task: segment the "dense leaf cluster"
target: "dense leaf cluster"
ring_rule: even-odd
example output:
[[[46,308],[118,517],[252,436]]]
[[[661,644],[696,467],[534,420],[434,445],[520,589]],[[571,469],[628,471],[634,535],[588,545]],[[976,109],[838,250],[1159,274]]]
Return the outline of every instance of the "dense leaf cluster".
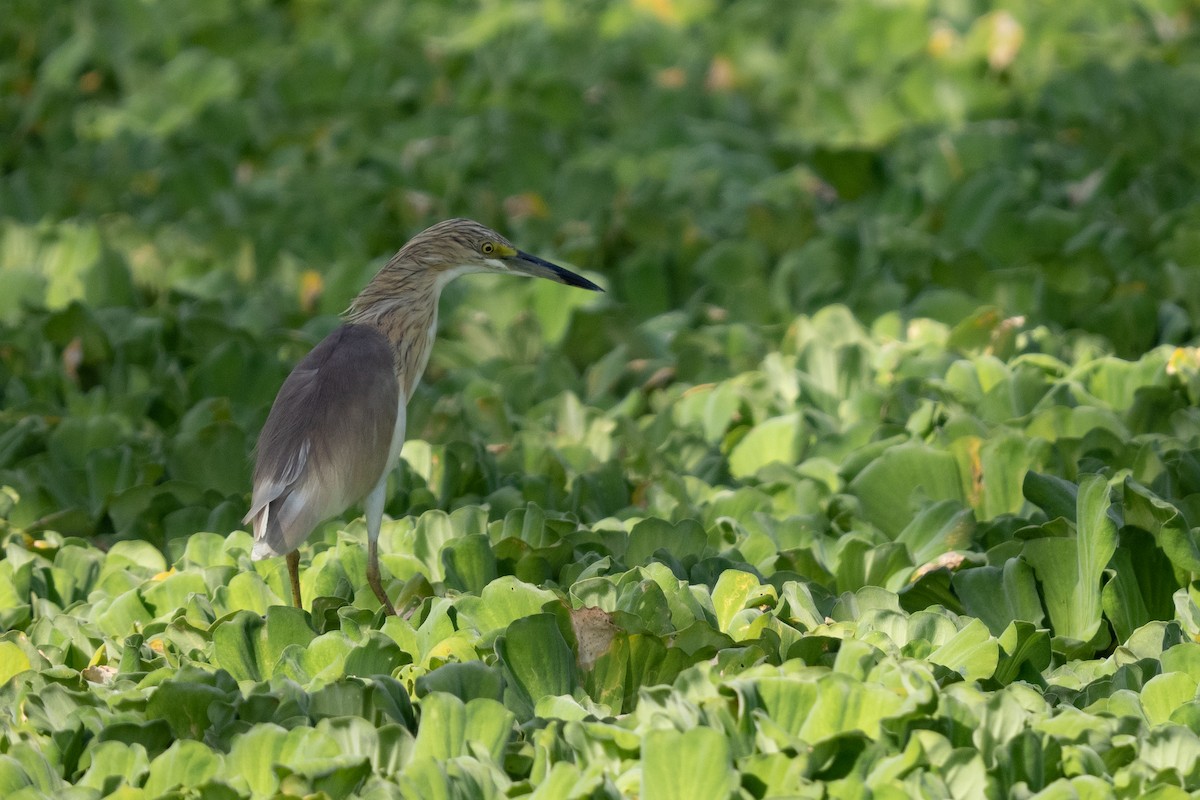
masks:
[[[0,794],[7,798],[324,796],[403,797],[1182,797],[1200,787],[1200,356],[1193,343],[1200,318],[1200,47],[1193,8],[1185,2],[799,3],[703,0],[390,4],[85,0],[69,4],[10,0],[0,30]],[[290,608],[282,561],[252,562],[241,520],[249,491],[248,453],[278,384],[378,265],[408,234],[451,214],[474,217],[606,283],[603,298],[546,283],[472,277],[450,288],[428,377],[410,406],[409,442],[391,488],[381,551],[390,591],[414,616],[384,620],[364,580],[364,527],[349,514],[320,528],[304,551],[304,611]]]

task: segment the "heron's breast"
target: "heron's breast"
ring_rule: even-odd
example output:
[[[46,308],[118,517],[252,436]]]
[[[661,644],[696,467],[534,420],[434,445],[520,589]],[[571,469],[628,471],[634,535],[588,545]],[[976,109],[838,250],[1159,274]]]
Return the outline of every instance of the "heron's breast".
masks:
[[[436,337],[438,318],[437,308],[435,304],[429,318],[426,329],[418,339],[413,352],[412,361],[408,366],[408,386],[401,385],[402,395],[411,394],[422,378],[430,358]],[[405,402],[402,397],[401,404]]]
[[[399,395],[396,418],[388,451],[386,467],[384,471],[384,477],[397,465],[405,437],[406,421],[406,406],[407,400],[406,393],[401,389]]]

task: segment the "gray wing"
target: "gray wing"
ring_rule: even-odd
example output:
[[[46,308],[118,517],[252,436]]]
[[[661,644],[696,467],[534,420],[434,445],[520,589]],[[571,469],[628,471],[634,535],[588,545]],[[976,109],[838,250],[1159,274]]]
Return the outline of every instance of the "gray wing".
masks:
[[[253,521],[254,559],[289,553],[305,540],[317,524],[361,499],[374,487],[388,466],[389,452],[398,417],[400,390],[394,371],[392,347],[379,331],[363,325],[342,325],[319,343],[292,371],[278,393],[259,438],[251,508],[242,523]]]

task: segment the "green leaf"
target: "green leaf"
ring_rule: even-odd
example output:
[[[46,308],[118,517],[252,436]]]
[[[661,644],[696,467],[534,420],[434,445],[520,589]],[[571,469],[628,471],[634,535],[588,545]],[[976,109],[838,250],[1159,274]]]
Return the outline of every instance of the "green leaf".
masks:
[[[176,787],[191,788],[198,787],[215,777],[221,770],[222,756],[212,750],[206,745],[198,741],[186,740],[178,740],[150,763],[149,774],[143,789],[149,796],[160,797]]]
[[[673,408],[675,421],[682,427],[700,428],[707,443],[716,444],[724,437],[738,409],[740,402],[738,385],[732,381],[725,381],[715,385],[694,387],[677,400]]]
[[[143,630],[146,624],[153,620],[154,616],[143,600],[140,589],[132,589],[116,597],[95,615],[95,621],[100,630],[111,637],[120,638]]]
[[[522,719],[529,719],[533,714],[534,707],[541,697],[572,694],[577,687],[575,656],[557,627],[556,618],[550,614],[537,614],[514,621],[496,641],[495,649],[503,669],[506,683],[505,704]]]
[[[969,622],[949,641],[929,654],[928,661],[945,666],[961,675],[967,680],[981,680],[992,677],[995,673],[1000,659],[1000,645],[989,633],[987,626],[981,621],[976,619]]]
[[[261,680],[270,675],[286,649],[291,646],[307,646],[316,635],[308,625],[305,611],[286,606],[273,606],[268,609],[266,619],[250,611],[240,611],[218,622],[212,630],[214,654],[218,663],[238,680]]]
[[[1182,774],[1191,774],[1200,760],[1200,738],[1192,731],[1177,725],[1167,725],[1152,729],[1144,739],[1139,754],[1140,760],[1153,770],[1177,770]]]
[[[755,476],[759,470],[773,463],[794,464],[799,461],[801,454],[801,440],[803,433],[803,420],[800,414],[792,413],[766,420],[753,427],[733,448],[729,455],[729,470],[735,479],[746,479]]]
[[[1027,562],[1020,558],[1012,558],[1005,561],[1003,567],[979,567],[958,571],[951,578],[952,585],[968,613],[982,620],[994,635],[1000,635],[1013,621],[1025,621],[1041,626],[1045,616],[1039,595],[1034,571]]]
[[[354,647],[342,631],[332,631],[314,638],[305,645],[293,644],[287,646],[280,656],[274,673],[285,675],[301,683],[321,686],[329,682],[337,680],[345,675],[345,665]]]
[[[1174,711],[1183,704],[1196,698],[1197,680],[1186,673],[1170,672],[1151,677],[1141,689],[1141,700],[1148,721],[1153,725],[1163,724],[1169,721]]]
[[[773,594],[771,587],[763,587],[756,576],[749,573],[733,570],[726,570],[719,578],[712,594],[712,601],[717,617],[717,628],[723,632],[728,632],[735,616],[741,611],[751,605],[761,601]]]
[[[764,678],[754,682],[754,689],[769,719],[793,737],[798,737],[818,700],[821,685],[816,681],[799,681],[788,678]]]
[[[488,536],[481,534],[475,534],[459,538],[447,543],[441,551],[441,557],[445,573],[445,581],[447,586],[460,592],[481,593],[486,586],[498,577],[497,563]]]
[[[642,748],[642,784],[640,796],[646,800],[727,800],[739,785],[738,775],[733,766],[729,741],[722,732],[704,727],[697,727],[683,732],[672,730],[652,730],[645,735]]]
[[[150,768],[145,749],[139,744],[128,745],[117,741],[107,741],[90,748],[81,764],[86,770],[79,781],[79,785],[95,789],[106,795],[123,785],[140,785]]]
[[[1104,614],[1111,623],[1119,640],[1125,641],[1140,627],[1152,619],[1133,559],[1134,555],[1129,548],[1123,546],[1116,548],[1111,561],[1113,576],[1103,587],[1101,600]],[[1163,574],[1158,570],[1143,570],[1140,575],[1155,581],[1154,573]],[[1127,531],[1121,540],[1129,540],[1131,531]],[[1158,551],[1147,541],[1143,546]],[[1165,581],[1157,580],[1162,583],[1167,583],[1168,588],[1175,588]],[[1163,565],[1155,564],[1150,566],[1167,566],[1164,559]]]
[[[1042,586],[1047,610],[1055,635],[1083,643],[1090,642],[1101,626],[1101,575],[1115,552],[1117,542],[1116,527],[1109,515],[1110,500],[1108,484],[1101,475],[1084,476],[1079,488],[1076,513],[1077,525],[1075,538],[1043,538],[1026,541],[1023,553],[1033,567]]]
[[[462,663],[448,663],[417,679],[415,688],[419,696],[440,692],[452,695],[465,702],[479,697],[503,701],[504,680],[499,668],[486,665],[478,660]]]
[[[3,792],[5,797],[15,797],[20,790],[33,786],[33,781],[18,761],[4,754],[0,759],[0,792]]]
[[[1002,651],[999,664],[994,676],[997,681],[1005,685],[1019,678],[1033,681],[1035,676],[1040,677],[1043,671],[1051,664],[1052,654],[1049,632],[1037,629],[1035,625],[1025,621],[1013,621],[997,638]]]
[[[1026,475],[1023,486],[1023,493],[1030,502],[1044,511],[1049,519],[1064,518],[1072,521],[1076,520],[1077,497],[1079,488],[1074,484],[1059,477],[1030,471]]]
[[[876,685],[863,684],[837,672],[820,677],[816,703],[802,725],[799,736],[803,741],[813,743],[836,737],[848,732],[859,731],[872,738],[878,736],[882,721],[899,711],[904,702],[897,695]]]
[[[307,645],[316,637],[309,624],[308,615],[301,609],[290,606],[273,606],[267,609],[265,630],[267,648],[265,652],[268,667],[272,665],[286,648],[292,645]]]
[[[893,539],[900,535],[925,503],[941,501],[954,501],[960,506],[965,505],[963,483],[956,460],[951,454],[913,442],[892,446],[861,470],[849,484],[849,491],[859,498],[865,518]]]
[[[852,539],[845,544],[838,558],[836,587],[842,591],[855,591],[865,586],[883,586],[893,591],[906,585],[914,571],[908,548],[902,544],[889,542],[874,546],[862,540]]]
[[[515,716],[497,701],[481,698],[464,703],[456,697],[436,691],[421,700],[421,719],[412,758],[414,763],[423,760],[444,761],[462,756],[472,755],[477,747],[494,759],[499,758],[512,735]]]
[[[228,537],[223,537],[215,533],[207,532],[197,532],[188,538],[181,560],[177,566],[182,569],[189,565],[193,565],[201,567],[220,566],[236,566],[237,562],[230,550],[232,536]]]
[[[1200,541],[1195,530],[1189,528],[1183,516],[1175,506],[1163,500],[1128,476],[1124,483],[1124,511],[1126,524],[1140,527],[1153,535],[1158,544],[1176,568],[1184,572],[1200,573]]]
[[[344,664],[344,675],[351,676],[391,675],[402,663],[411,663],[411,657],[407,656],[393,640],[379,631],[369,631],[364,641],[353,647],[347,655]]]
[[[174,478],[194,484],[206,490],[212,489],[223,495],[230,495],[242,492],[249,482],[249,472],[243,456],[247,448],[244,431],[228,420],[219,420],[195,430],[183,431],[171,444],[168,463],[169,474]]]
[[[425,566],[428,571],[428,578],[432,581],[441,581],[445,577],[440,556],[443,549],[457,538],[475,533],[483,533],[483,531],[470,530],[466,527],[469,520],[463,518],[462,514],[449,515],[438,509],[422,514],[416,525],[415,536],[412,545],[412,552]]]
[[[513,576],[503,576],[487,584],[478,597],[468,596],[457,599],[454,605],[465,624],[483,634],[505,629],[516,620],[543,612],[548,604],[560,603],[558,596],[552,592],[521,581]]]
[[[278,584],[278,593],[272,590],[257,572],[240,572],[231,577],[227,585],[217,587],[212,597],[213,607],[218,613],[227,614],[242,610],[249,610],[261,615],[267,614],[270,607],[279,605],[283,600],[279,593],[290,595],[290,588],[284,588],[286,579],[281,576]],[[280,572],[287,572],[285,567]]]
[[[200,739],[223,718],[230,720],[233,716],[233,704],[223,691],[216,687],[197,682],[167,681],[160,685],[151,696],[146,706],[147,719],[164,719],[170,725],[173,735],[180,739]]]
[[[17,644],[7,641],[0,641],[0,685],[7,683],[12,677],[32,668],[29,658]]]
[[[674,524],[658,518],[648,518],[637,522],[632,528],[623,560],[627,566],[632,567],[648,564],[655,552],[662,550],[681,560],[689,556],[702,557],[709,541],[703,528],[694,520],[686,519]]]
[[[230,751],[225,760],[222,776],[228,780],[244,782],[256,796],[272,795],[280,785],[274,768],[282,761],[288,738],[287,731],[278,725],[270,723],[261,723],[233,738]]]
[[[657,637],[644,634],[634,634],[629,636],[629,680],[624,708],[631,708],[635,705],[636,693],[645,687],[670,685],[686,664],[685,655],[682,650],[669,646]]]
[[[189,594],[207,595],[208,589],[202,575],[196,572],[178,572],[174,574],[165,575],[162,580],[156,580],[143,591],[143,598],[154,617],[162,617],[179,608],[186,606]]]
[[[897,536],[896,542],[906,546],[911,556],[911,564],[920,565],[928,563],[938,556],[953,550],[968,549],[975,526],[973,511],[952,501],[943,501],[924,508]]]
[[[1184,672],[1200,682],[1200,644],[1190,641],[1175,645],[1163,651],[1160,658],[1163,672]]]

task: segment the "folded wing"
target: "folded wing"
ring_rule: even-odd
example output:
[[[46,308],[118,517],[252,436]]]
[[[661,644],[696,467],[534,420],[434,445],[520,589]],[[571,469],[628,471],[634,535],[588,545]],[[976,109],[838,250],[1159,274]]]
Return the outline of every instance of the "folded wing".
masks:
[[[259,438],[251,508],[243,522],[253,522],[254,547],[252,556],[257,559],[284,554],[298,548],[317,524],[359,501],[374,487],[389,466],[389,449],[397,433],[400,390],[394,373],[392,348],[385,337],[375,329],[364,325],[342,325],[319,343],[294,369],[280,389]]]

